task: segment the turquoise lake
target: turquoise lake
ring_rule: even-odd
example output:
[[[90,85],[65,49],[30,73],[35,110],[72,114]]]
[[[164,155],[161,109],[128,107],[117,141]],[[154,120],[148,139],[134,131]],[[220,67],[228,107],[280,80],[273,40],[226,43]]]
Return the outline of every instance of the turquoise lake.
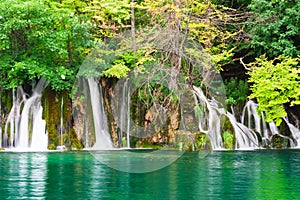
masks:
[[[145,199],[149,200],[156,199],[300,199],[300,150],[260,150],[258,151],[245,151],[211,152],[204,158],[195,152],[184,154],[176,161],[164,168],[156,171],[145,173],[128,173],[114,169],[99,161],[88,152],[83,151],[79,152],[22,153],[14,153],[4,152],[0,153],[0,199],[101,199]],[[129,164],[140,165],[136,157],[130,157],[131,152],[123,151],[121,152],[126,158]],[[103,152],[98,152],[98,157],[102,154],[107,154]]]

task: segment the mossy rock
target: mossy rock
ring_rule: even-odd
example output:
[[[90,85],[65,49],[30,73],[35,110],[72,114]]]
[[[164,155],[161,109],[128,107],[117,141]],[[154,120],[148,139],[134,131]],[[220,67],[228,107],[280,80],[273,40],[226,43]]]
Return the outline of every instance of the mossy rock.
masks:
[[[229,118],[224,115],[223,114],[221,118],[222,130],[225,132],[229,132],[233,133],[234,131],[234,129],[229,119]]]
[[[276,134],[271,138],[271,147],[276,148],[288,148],[290,146],[290,142],[288,138],[281,137],[280,135]]]
[[[209,138],[206,134],[199,132],[195,135],[196,149],[199,150],[207,150],[211,149],[210,139]]]
[[[138,148],[146,148],[157,149],[161,149],[164,147],[161,145],[153,144],[146,141],[137,141],[135,147]]]
[[[74,129],[72,127],[69,132],[70,140],[71,145],[70,143],[70,145],[72,150],[79,150],[83,149],[83,146],[78,138],[76,133]]]
[[[233,140],[235,140],[234,135],[233,133],[227,131],[222,134],[222,135],[224,147],[227,149],[232,150],[234,149],[234,145],[235,141]]]
[[[176,141],[175,143],[178,150],[183,151],[195,151],[197,147],[196,146],[196,142],[194,136],[189,134],[177,134],[176,137]]]
[[[66,133],[70,131],[69,128],[71,125],[72,112],[71,111],[72,107],[71,106],[71,101],[68,97],[68,91],[62,91],[58,93],[52,90],[49,87],[44,90],[41,101],[44,109],[43,110],[43,119],[45,119],[46,123],[46,128],[48,132],[48,143],[50,147],[49,149],[57,146],[60,145],[60,138],[59,134],[62,128],[63,133]],[[76,148],[81,146],[80,142],[77,141],[73,143],[76,145]],[[63,117],[63,126],[61,126],[61,114]],[[63,109],[61,113],[62,98],[63,100]],[[72,137],[71,140],[74,140],[74,137]]]
[[[49,144],[48,146],[48,150],[56,150],[56,146],[53,144]]]

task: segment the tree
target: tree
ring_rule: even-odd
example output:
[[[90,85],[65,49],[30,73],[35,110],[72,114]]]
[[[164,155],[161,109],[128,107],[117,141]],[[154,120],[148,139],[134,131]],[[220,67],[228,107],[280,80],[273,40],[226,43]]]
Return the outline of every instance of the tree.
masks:
[[[88,31],[90,26],[78,16],[73,15],[73,10],[62,8],[58,8],[51,2],[36,1],[30,0],[26,1],[14,0],[0,2],[0,18],[1,23],[0,30],[0,36],[2,40],[0,47],[2,58],[0,62],[0,68],[2,79],[2,85],[7,89],[16,87],[21,84],[30,83],[30,80],[37,78],[38,79],[43,76],[47,79],[54,90],[61,90],[68,89],[72,86],[76,71],[76,69],[80,64],[84,57],[85,49],[92,45],[91,37]]]
[[[277,125],[280,125],[282,118],[286,116],[287,114],[284,108],[284,105],[292,106],[300,104],[300,90],[299,86],[300,78],[300,70],[298,64],[300,58],[293,58],[281,56],[278,57],[273,60],[268,60],[264,54],[262,57],[256,58],[255,62],[249,64],[251,70],[249,71],[250,77],[249,82],[253,83],[251,87],[252,93],[249,98],[256,98],[258,103],[258,110],[266,112],[266,121],[269,122],[275,120]]]
[[[300,9],[300,1],[296,0],[285,1],[279,0],[253,0],[249,6],[249,8],[253,13],[252,17],[248,21],[248,30],[251,35],[251,41],[250,39],[251,46],[255,51],[257,55],[261,55],[265,53],[270,58],[274,58],[280,55],[289,56],[295,57],[300,54],[300,15],[299,11]]]
[[[242,12],[236,9],[224,6],[219,2],[207,0],[208,1],[199,1],[195,0],[189,1],[174,1],[168,2],[164,0],[155,1],[155,2],[146,0],[143,4],[146,8],[148,13],[150,13],[152,17],[152,23],[157,25],[158,24],[165,26],[172,15],[172,14],[178,18],[181,30],[197,41],[203,46],[205,51],[211,55],[211,59],[217,68],[221,70],[222,67],[229,62],[231,62],[238,42],[243,41],[244,37],[243,36],[245,27],[240,25],[241,21],[245,20],[247,13],[242,15]]]

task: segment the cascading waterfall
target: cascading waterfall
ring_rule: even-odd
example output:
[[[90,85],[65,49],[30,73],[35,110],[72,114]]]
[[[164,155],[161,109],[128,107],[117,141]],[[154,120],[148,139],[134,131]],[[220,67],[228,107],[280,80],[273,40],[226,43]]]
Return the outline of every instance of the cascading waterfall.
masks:
[[[227,111],[223,108],[218,107],[218,102],[215,100],[210,100],[205,96],[200,88],[194,87],[195,93],[195,97],[196,105],[198,105],[201,110],[199,117],[199,130],[207,135],[210,139],[213,150],[224,149],[224,147],[221,130],[221,117],[224,116],[228,118],[233,128],[235,136],[236,141],[235,145],[235,149],[251,149],[263,147],[271,142],[273,136],[278,135],[283,138],[288,139],[290,142],[291,147],[300,147],[300,130],[295,127],[294,125],[289,122],[287,117],[283,118],[287,125],[291,133],[292,138],[282,135],[274,122],[265,123],[264,119],[264,115],[263,113],[259,116],[257,112],[257,104],[251,100],[248,101],[244,107],[243,112],[241,118],[241,122],[237,121],[233,114]],[[260,143],[258,137],[261,137],[263,143]]]
[[[122,144],[123,132],[126,131],[126,147],[129,148],[130,148],[130,108],[130,94],[128,86],[128,82],[127,79],[124,83],[121,96],[122,96],[122,98],[120,110],[120,115],[119,113],[120,119],[120,130],[119,135],[120,141],[120,145],[122,148]]]
[[[259,144],[257,136],[255,132],[247,127],[243,124],[237,121],[233,114],[226,112],[226,116],[229,118],[230,122],[232,125],[233,126],[236,139],[235,149],[239,149],[258,148]]]
[[[266,123],[264,119],[264,113],[260,113],[260,117],[257,111],[257,109],[258,105],[254,102],[251,100],[249,100],[244,107],[241,119],[242,123],[245,123],[249,129],[254,129],[261,136],[262,140],[262,145],[264,146],[269,144],[274,136],[277,135],[290,141],[290,146],[293,147],[297,147],[300,143],[300,133],[299,129],[298,129],[290,123],[289,122],[287,117],[282,118],[286,123],[292,135],[292,138],[282,135],[279,130],[275,123],[276,122],[271,121],[273,122]],[[244,121],[247,117],[247,123]],[[292,139],[294,137],[295,141]]]
[[[23,102],[23,93],[24,93],[21,87],[18,87],[16,92],[13,88],[12,96],[13,102],[13,104],[11,110],[8,116],[6,125],[5,126],[4,138],[3,143],[3,147],[13,148],[14,147],[15,139],[19,138],[18,137],[19,128],[20,112],[20,107]],[[8,130],[10,134],[8,137]]]
[[[267,124],[264,119],[264,115],[262,112],[260,117],[259,114],[258,116],[257,109],[258,106],[254,101],[250,100],[244,106],[241,118],[241,123],[245,124],[248,128],[253,130],[258,133],[260,133],[262,138],[263,144],[267,144],[267,143],[271,137],[279,132],[274,122],[271,122]],[[247,118],[247,122],[245,121]],[[268,127],[269,124],[269,129]]]
[[[200,105],[201,111],[199,118],[199,130],[207,135],[210,139],[213,150],[224,149],[223,141],[222,137],[221,128],[222,130],[221,123],[221,117],[224,116],[228,118],[233,127],[235,135],[236,140],[235,149],[241,149],[254,148],[258,147],[258,139],[254,131],[248,128],[243,124],[238,122],[234,116],[230,113],[225,111],[225,109],[218,107],[218,102],[215,100],[208,100],[206,96],[205,96],[200,88],[194,87],[196,98],[196,105]]]
[[[95,143],[91,149],[96,150],[109,149],[113,148],[113,146],[109,132],[107,116],[106,116],[104,108],[104,103],[103,98],[102,89],[98,83],[96,78],[88,78],[88,83],[90,95],[91,107],[92,107],[93,121],[95,134],[95,138],[96,142]]]
[[[294,125],[290,123],[287,117],[285,117],[283,118],[289,128],[293,138],[295,139],[295,144],[294,141],[291,145],[291,147],[300,147],[300,130],[294,126]]]
[[[42,119],[42,114],[43,110],[42,106],[38,106],[36,109],[35,114],[36,112],[33,123],[33,128],[31,144],[31,149],[34,150],[46,150],[48,145],[48,135],[46,131],[45,133],[46,128],[46,124],[45,120]],[[44,134],[41,134],[42,133]]]
[[[218,109],[215,101],[209,101],[203,93],[201,89],[196,87],[194,87],[195,93],[196,91],[195,100],[195,104],[199,106],[200,106],[201,112],[198,117],[199,121],[199,130],[204,133],[210,138],[213,150],[214,149],[222,149],[223,147],[222,143],[222,138],[220,132],[220,112],[223,113],[224,111],[220,109]]]
[[[64,105],[63,98],[62,96],[61,104],[61,108],[60,123],[60,144],[62,147],[63,143],[63,107]]]
[[[26,95],[21,87],[17,88],[17,92],[13,91],[13,105],[8,117],[5,129],[3,146],[5,147],[18,149],[21,150],[46,150],[48,143],[48,137],[46,131],[46,127],[45,122],[42,118],[42,113],[41,98],[42,92],[46,85],[46,80],[42,78],[37,84],[33,91],[32,95],[27,99]]]

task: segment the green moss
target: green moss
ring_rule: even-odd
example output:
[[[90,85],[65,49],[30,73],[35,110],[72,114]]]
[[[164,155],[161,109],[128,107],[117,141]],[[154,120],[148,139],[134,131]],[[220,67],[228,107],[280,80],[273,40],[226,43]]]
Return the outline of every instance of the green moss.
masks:
[[[72,150],[78,150],[83,149],[83,146],[78,138],[76,133],[74,129],[72,127],[69,132],[70,140],[70,145]]]
[[[282,142],[283,144],[283,138],[277,135],[275,135],[274,137],[273,135],[272,142],[272,146],[276,148],[282,148],[283,147]]]
[[[49,88],[46,88],[44,92],[42,97],[43,113],[43,117],[46,122],[46,128],[48,132],[48,149],[56,149],[57,146],[61,145],[65,145],[72,149],[82,149],[82,145],[79,140],[75,131],[72,127],[72,104],[67,91],[55,92]],[[60,138],[61,124],[61,115],[63,115],[63,144],[61,144]],[[63,103],[63,110],[60,109]]]
[[[281,136],[277,134],[273,136],[271,140],[271,147],[276,148],[286,148],[290,147],[290,143],[289,139],[281,137]]]
[[[12,107],[13,103],[12,95],[11,91],[6,91],[4,95],[2,95],[2,104],[6,107],[7,111],[10,111]]]
[[[56,150],[56,146],[53,144],[49,144],[48,147],[49,150]]]
[[[56,93],[48,88],[46,88],[44,92],[42,97],[43,113],[43,118],[45,119],[46,123],[46,128],[48,132],[48,149],[55,149],[57,148],[55,147],[59,145],[59,138],[57,128],[60,122],[60,114],[59,109],[60,111],[59,105],[56,100]]]
[[[193,135],[189,135],[184,133],[177,133],[175,137],[175,145],[174,143],[175,148],[181,151],[192,151],[196,150],[196,148],[195,139]]]
[[[233,133],[234,131],[234,129],[229,119],[227,119],[229,118],[223,115],[221,118],[221,120],[222,128],[223,132],[229,132]]]
[[[224,147],[227,149],[233,150],[234,146],[234,135],[230,132],[225,132],[222,134],[224,145]]]
[[[158,149],[162,149],[163,147],[162,145],[158,145],[145,141],[138,141],[137,143],[136,141],[135,147],[138,148],[147,148]]]
[[[127,142],[126,137],[122,137],[122,147],[123,147],[127,146]]]
[[[196,149],[199,150],[204,150],[211,149],[209,137],[205,134],[200,132],[195,135]]]

